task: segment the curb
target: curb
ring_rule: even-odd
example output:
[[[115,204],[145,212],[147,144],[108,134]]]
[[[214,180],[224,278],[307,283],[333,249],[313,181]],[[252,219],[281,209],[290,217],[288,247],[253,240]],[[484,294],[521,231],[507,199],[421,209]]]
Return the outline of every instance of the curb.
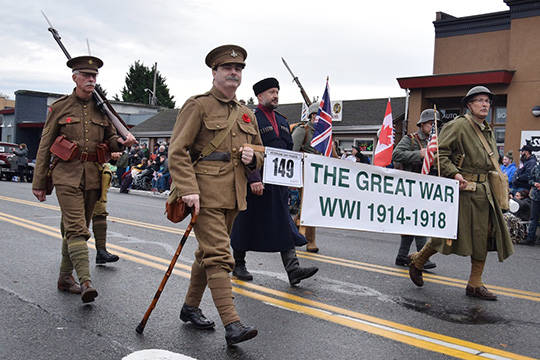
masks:
[[[162,193],[157,192],[155,193],[151,191],[137,190],[133,189],[129,189],[129,193],[125,195],[133,195],[157,198],[167,199],[168,197],[169,191],[166,191]],[[120,188],[113,187],[109,187],[109,192],[113,192],[120,193]]]

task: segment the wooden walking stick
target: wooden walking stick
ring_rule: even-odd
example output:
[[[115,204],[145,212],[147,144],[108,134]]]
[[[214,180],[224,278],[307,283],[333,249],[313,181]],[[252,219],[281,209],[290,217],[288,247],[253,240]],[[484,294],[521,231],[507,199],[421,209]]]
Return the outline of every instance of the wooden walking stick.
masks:
[[[164,276],[154,297],[143,318],[137,327],[136,330],[137,333],[142,334],[143,332],[149,317],[156,305],[167,281],[171,274],[184,245],[196,221],[197,215],[192,213],[192,217],[190,222],[183,236]]]

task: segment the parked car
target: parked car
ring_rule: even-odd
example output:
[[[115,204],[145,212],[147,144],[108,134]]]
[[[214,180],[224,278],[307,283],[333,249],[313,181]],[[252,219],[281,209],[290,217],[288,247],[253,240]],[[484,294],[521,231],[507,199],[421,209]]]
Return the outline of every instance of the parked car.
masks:
[[[14,154],[14,150],[19,148],[17,144],[4,142],[0,142],[0,179],[4,179],[10,181],[12,180],[13,176],[18,176],[18,170],[16,162],[16,155]],[[25,176],[28,181],[32,181],[34,168],[35,164],[33,162],[29,162],[26,171]]]

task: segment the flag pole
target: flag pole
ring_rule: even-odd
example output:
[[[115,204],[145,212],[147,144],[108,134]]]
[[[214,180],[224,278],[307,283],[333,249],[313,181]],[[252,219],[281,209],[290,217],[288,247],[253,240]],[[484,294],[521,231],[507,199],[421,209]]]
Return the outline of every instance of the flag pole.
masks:
[[[435,119],[434,123],[435,129],[435,133],[437,137],[436,148],[437,146],[437,166],[438,174],[439,178],[441,176],[440,171],[439,152],[439,138],[437,122],[437,108],[435,103],[434,106],[434,119]]]

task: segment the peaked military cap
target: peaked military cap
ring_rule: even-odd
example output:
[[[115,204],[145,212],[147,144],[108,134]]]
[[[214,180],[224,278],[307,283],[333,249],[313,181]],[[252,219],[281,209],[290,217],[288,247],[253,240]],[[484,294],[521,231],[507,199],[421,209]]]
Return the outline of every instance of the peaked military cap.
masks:
[[[228,64],[240,64],[245,66],[245,59],[247,58],[247,54],[246,50],[239,46],[235,45],[224,45],[216,48],[212,50],[208,53],[206,57],[205,62],[207,66],[213,69],[217,68],[219,65]]]
[[[82,72],[89,73],[97,74],[99,68],[103,67],[103,61],[97,57],[91,56],[78,56],[71,59],[67,61],[67,66],[73,70],[77,70]]]
[[[272,88],[276,88],[279,90],[280,88],[278,80],[272,77],[261,80],[253,85],[253,89],[256,96],[257,95],[267,90]]]

